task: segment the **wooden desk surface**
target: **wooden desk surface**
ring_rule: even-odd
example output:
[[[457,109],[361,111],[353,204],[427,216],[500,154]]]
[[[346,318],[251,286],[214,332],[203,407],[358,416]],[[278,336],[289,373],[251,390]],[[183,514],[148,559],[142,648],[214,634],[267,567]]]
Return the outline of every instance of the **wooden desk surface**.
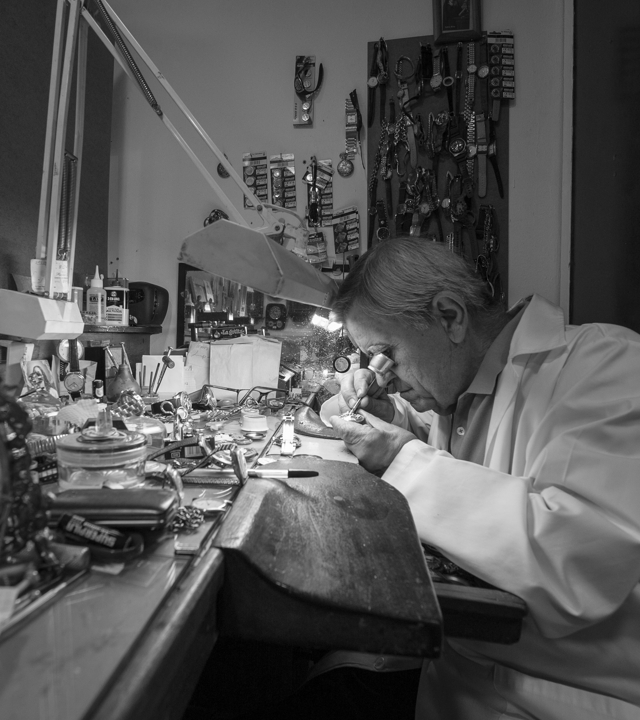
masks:
[[[17,629],[0,635],[0,719],[7,720],[152,720],[181,718],[201,670],[213,647],[217,636],[216,599],[223,580],[223,554],[206,543],[200,555],[176,555],[174,536],[169,537],[148,548],[141,557],[127,564],[120,574],[106,574],[93,569],[48,606]],[[187,488],[185,492],[187,505],[201,489]]]
[[[152,713],[160,696],[164,703],[163,686],[154,685],[153,680],[160,673],[168,680],[177,674],[186,645],[197,645],[195,634],[204,626],[210,627],[209,652],[215,640],[215,597],[222,582],[222,553],[211,548],[196,563],[193,558],[175,555],[172,536],[128,565],[120,575],[111,575],[92,571],[20,629],[0,639],[0,719],[5,720],[74,720],[87,717],[129,719],[171,717]]]

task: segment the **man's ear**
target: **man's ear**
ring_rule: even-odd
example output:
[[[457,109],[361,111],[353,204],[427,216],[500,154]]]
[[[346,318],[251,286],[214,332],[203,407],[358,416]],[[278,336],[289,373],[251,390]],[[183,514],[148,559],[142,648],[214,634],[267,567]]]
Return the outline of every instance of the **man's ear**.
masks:
[[[457,293],[446,291],[441,291],[433,298],[431,306],[432,311],[435,322],[441,326],[451,341],[456,344],[460,344],[466,336],[469,325],[469,315],[466,306],[461,298]]]

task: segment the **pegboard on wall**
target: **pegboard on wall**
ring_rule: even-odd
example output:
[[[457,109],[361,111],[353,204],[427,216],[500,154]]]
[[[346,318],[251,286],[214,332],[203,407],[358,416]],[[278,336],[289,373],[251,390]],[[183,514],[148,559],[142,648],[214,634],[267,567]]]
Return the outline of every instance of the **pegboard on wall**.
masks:
[[[366,250],[384,239],[408,234],[424,237],[426,241],[442,242],[471,261],[502,297],[507,298],[508,246],[508,168],[509,110],[507,97],[513,97],[515,90],[502,87],[505,62],[513,78],[513,38],[506,33],[485,33],[477,41],[436,45],[432,35],[368,43],[369,79],[387,73],[387,84],[370,81],[367,108],[367,146],[368,208]],[[483,65],[488,69],[477,73]]]

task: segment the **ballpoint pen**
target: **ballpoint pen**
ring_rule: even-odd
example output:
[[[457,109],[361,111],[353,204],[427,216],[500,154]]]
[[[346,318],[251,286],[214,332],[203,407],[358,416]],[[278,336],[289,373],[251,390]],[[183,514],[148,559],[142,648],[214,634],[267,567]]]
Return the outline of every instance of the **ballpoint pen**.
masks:
[[[241,485],[244,485],[249,477],[269,479],[283,479],[297,477],[313,477],[318,476],[319,472],[305,469],[269,468],[247,468],[246,461],[240,448],[235,447],[230,450],[233,470]]]
[[[271,469],[267,468],[259,469],[248,469],[248,476],[258,478],[286,478],[315,477],[319,475],[317,471],[302,469]]]
[[[253,468],[247,470],[247,478],[261,478],[265,479],[272,478],[316,477],[320,474],[317,471],[304,469],[284,469],[263,467],[265,468]],[[196,468],[185,477],[186,482],[194,478],[203,478],[212,476],[227,475],[232,475],[236,472],[231,468],[219,468]]]

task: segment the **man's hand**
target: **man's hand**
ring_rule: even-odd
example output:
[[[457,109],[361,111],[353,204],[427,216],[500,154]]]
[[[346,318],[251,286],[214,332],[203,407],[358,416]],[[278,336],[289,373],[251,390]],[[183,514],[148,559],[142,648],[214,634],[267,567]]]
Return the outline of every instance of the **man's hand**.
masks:
[[[374,473],[386,470],[403,446],[417,437],[410,432],[379,419],[368,412],[362,412],[366,420],[366,425],[342,419],[338,415],[330,418],[333,428],[346,444],[348,448],[359,460],[362,466],[370,472]]]
[[[364,397],[359,408],[389,423],[393,420],[395,409],[386,392],[382,392],[379,397],[373,399],[372,395],[381,389],[375,382],[370,389],[369,386],[376,376],[370,369],[359,369],[349,374],[342,379],[339,398],[340,413],[348,412],[360,397]],[[366,393],[369,388],[369,394]]]

